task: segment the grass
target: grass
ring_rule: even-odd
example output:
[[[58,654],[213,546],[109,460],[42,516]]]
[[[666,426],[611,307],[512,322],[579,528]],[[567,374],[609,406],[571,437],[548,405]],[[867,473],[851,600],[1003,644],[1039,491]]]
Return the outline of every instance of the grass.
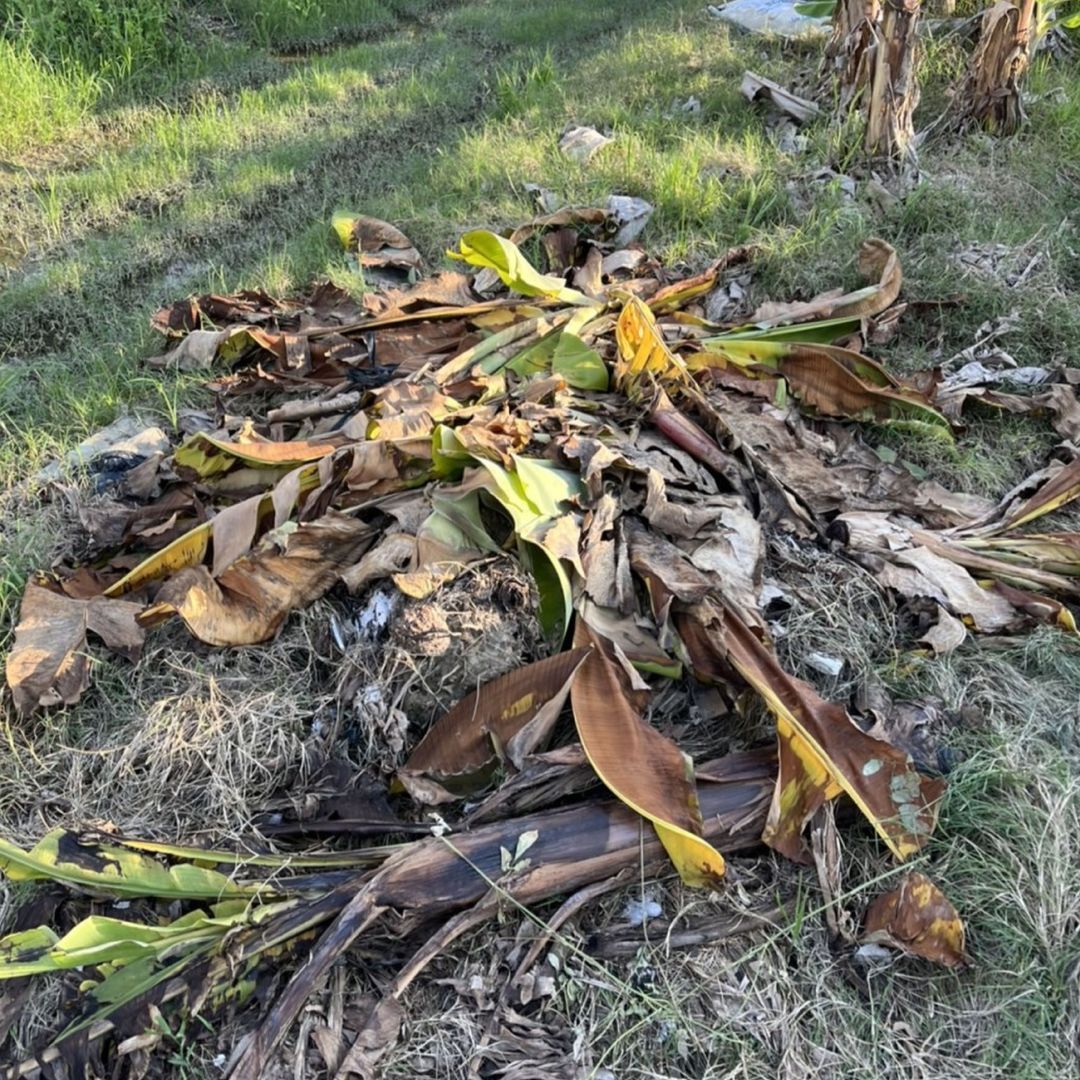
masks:
[[[860,239],[881,234],[900,250],[908,301],[961,300],[955,305],[912,308],[897,339],[876,354],[899,371],[929,367],[972,343],[980,323],[1016,310],[1020,329],[1002,343],[1021,364],[1065,365],[1080,352],[1080,74],[1041,57],[1032,78],[1031,125],[1013,140],[944,136],[922,148],[923,180],[903,198],[884,205],[861,184],[854,199],[813,174],[846,159],[824,121],[810,127],[808,153],[789,156],[771,142],[764,113],[745,105],[737,86],[746,66],[783,81],[815,62],[800,49],[732,35],[694,0],[540,0],[425,3],[420,0],[233,0],[220,7],[125,3],[134,23],[118,22],[108,0],[79,0],[79,12],[126,40],[63,46],[64,27],[0,36],[0,449],[0,638],[8,633],[27,573],[50,562],[73,525],[31,478],[47,462],[126,410],[173,429],[179,407],[206,399],[195,382],[148,373],[140,361],[158,346],[147,325],[154,306],[190,292],[260,287],[282,294],[325,274],[355,288],[328,222],[336,208],[355,208],[398,223],[434,267],[463,228],[514,224],[531,211],[526,182],[541,182],[569,203],[596,203],[614,191],[645,197],[657,208],[643,240],[662,261],[696,269],[734,242],[758,241],[754,297],[787,299],[857,282],[853,255]],[[566,975],[548,1009],[545,1038],[572,1066],[622,1077],[1070,1077],[1076,1067],[1080,796],[1080,655],[1051,632],[1000,647],[981,642],[935,663],[915,663],[898,642],[892,613],[853,578],[826,603],[792,612],[786,645],[793,663],[814,649],[846,658],[846,681],[822,687],[843,700],[873,673],[905,701],[932,697],[963,718],[955,733],[956,768],[928,867],[967,918],[977,969],[961,976],[902,962],[866,977],[828,947],[812,874],[768,858],[739,861],[747,896],[770,896],[782,888],[804,899],[797,928],[670,957],[643,938],[639,958],[598,971],[571,934],[561,946]],[[318,611],[269,653],[209,654],[160,640],[162,663],[131,670],[102,661],[86,702],[25,726],[7,718],[0,760],[0,823],[26,837],[55,821],[112,820],[136,831],[237,830],[276,780],[241,750],[258,743],[280,775],[299,775],[306,764],[305,731],[324,702],[325,685],[303,662]],[[869,433],[946,484],[996,496],[1040,461],[1056,439],[1039,421],[977,418],[952,451],[899,433]],[[390,1059],[386,1074],[458,1075],[482,1023],[472,999],[433,983],[409,998],[410,1037]],[[956,253],[994,243],[1042,260],[1022,286],[962,271]],[[922,122],[938,116],[963,57],[955,38],[928,42]],[[557,137],[568,123],[591,124],[615,137],[587,168],[559,155]],[[878,882],[890,870],[872,838],[844,833],[850,880]],[[448,980],[488,977],[487,934],[440,963]],[[666,912],[702,913],[738,899],[706,897],[659,884]],[[46,11],[36,0],[5,0],[0,13]],[[349,987],[370,991],[362,970],[348,969]],[[703,105],[696,115],[673,108],[693,94]],[[589,918],[612,919],[623,896]],[[876,883],[847,900],[856,912]]]

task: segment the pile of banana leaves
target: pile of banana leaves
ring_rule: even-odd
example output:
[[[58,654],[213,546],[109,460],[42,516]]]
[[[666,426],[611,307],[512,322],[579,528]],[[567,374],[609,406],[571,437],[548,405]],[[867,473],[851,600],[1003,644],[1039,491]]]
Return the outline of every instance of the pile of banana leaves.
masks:
[[[903,380],[859,351],[865,341],[886,339],[903,311],[901,266],[889,244],[870,239],[859,252],[866,288],[761,308],[737,326],[709,321],[705,301],[754,250],[735,248],[700,275],[678,279],[636,247],[615,248],[604,210],[561,210],[504,235],[470,231],[450,255],[470,269],[416,279],[417,252],[396,228],[364,217],[334,223],[361,265],[398,271],[399,283],[356,299],[326,283],[301,300],[280,300],[262,293],[188,298],[153,316],[168,345],[155,367],[205,371],[220,408],[192,423],[172,451],[136,461],[86,519],[97,550],[29,581],[5,673],[19,713],[72,704],[91,689],[90,639],[135,663],[153,628],[174,619],[211,647],[257,646],[274,638],[290,615],[334,590],[361,593],[388,582],[413,600],[431,597],[478,561],[511,553],[534,580],[548,655],[480,687],[432,725],[388,784],[422,822],[436,805],[444,827],[413,841],[284,854],[256,841],[243,853],[56,829],[29,851],[0,839],[0,868],[10,881],[54,882],[92,897],[175,902],[172,918],[88,917],[61,937],[44,916],[0,940],[0,975],[16,1003],[36,976],[79,969],[80,1011],[67,1028],[8,1076],[75,1076],[143,1048],[154,1010],[208,1012],[255,998],[266,971],[298,963],[292,979],[229,1063],[229,1076],[255,1080],[336,958],[390,912],[434,933],[396,978],[356,1039],[330,1063],[330,1076],[367,1075],[401,1019],[394,1004],[428,959],[510,897],[522,905],[595,887],[629,866],[671,864],[688,885],[724,889],[725,854],[765,843],[792,860],[808,861],[807,826],[835,799],[849,800],[897,861],[909,860],[930,840],[945,784],[779,664],[762,606],[762,569],[768,540],[782,534],[850,557],[918,618],[911,648],[938,655],[959,647],[969,634],[1013,633],[1046,622],[1075,635],[1080,534],[1030,531],[1031,522],[1080,495],[1080,408],[1068,380],[1028,397],[948,385],[937,372]],[[860,425],[895,425],[948,444],[971,406],[1045,414],[1066,438],[1047,465],[997,502],[948,490],[863,441]],[[684,676],[716,688],[733,717],[757,696],[776,719],[775,745],[698,763],[644,717],[658,686]],[[957,967],[967,962],[962,921],[930,880],[913,871],[868,911],[864,938]],[[595,772],[608,797],[567,800],[557,778],[572,769]],[[479,826],[462,816],[464,801],[496,808]],[[568,702],[576,736],[550,746]],[[528,789],[536,812],[514,817],[514,793]]]

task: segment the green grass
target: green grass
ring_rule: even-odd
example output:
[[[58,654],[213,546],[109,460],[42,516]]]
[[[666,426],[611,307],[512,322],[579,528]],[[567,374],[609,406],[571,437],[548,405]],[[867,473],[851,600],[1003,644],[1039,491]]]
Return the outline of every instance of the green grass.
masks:
[[[861,186],[854,200],[812,176],[823,165],[849,161],[824,120],[812,126],[806,155],[785,155],[770,140],[764,112],[746,105],[737,88],[747,66],[784,81],[816,60],[798,49],[732,35],[694,0],[539,0],[424,3],[419,0],[231,0],[222,8],[132,2],[133,24],[117,24],[108,0],[79,0],[79,11],[125,39],[91,47],[58,24],[0,38],[0,524],[0,626],[6,635],[27,573],[49,562],[65,531],[61,511],[28,477],[125,409],[171,427],[181,404],[206,400],[196,381],[152,374],[141,361],[159,345],[147,323],[156,305],[191,292],[259,287],[284,294],[326,274],[355,287],[328,222],[336,208],[354,208],[395,222],[412,237],[432,268],[464,228],[510,226],[531,212],[525,183],[542,182],[568,203],[597,203],[613,192],[643,196],[657,207],[643,241],[658,258],[696,270],[733,243],[758,242],[754,296],[787,299],[857,283],[853,253],[866,235],[882,235],[900,250],[907,300],[959,302],[911,309],[896,340],[876,355],[902,372],[929,367],[970,344],[981,322],[1017,310],[1021,329],[1002,343],[1021,364],[1075,364],[1080,347],[1080,73],[1040,57],[1032,78],[1031,124],[1014,140],[944,136],[922,148],[923,181],[905,198],[883,208]],[[964,977],[898,967],[875,979],[869,997],[846,983],[811,911],[802,928],[698,970],[693,956],[664,963],[660,990],[633,999],[588,988],[559,1001],[569,1024],[592,1025],[598,1061],[620,1076],[790,1075],[1026,1077],[1075,1076],[1068,1040],[1076,1038],[1076,930],[1080,660],[1049,633],[1003,650],[971,645],[953,659],[912,668],[885,631],[866,631],[881,647],[864,659],[902,695],[938,694],[952,709],[970,705],[985,719],[964,737],[931,868],[969,920],[979,968]],[[1040,421],[976,418],[953,450],[893,432],[871,434],[943,482],[995,496],[1039,462],[1056,439]],[[954,256],[975,243],[1041,252],[1042,261],[1024,287],[962,273]],[[929,42],[921,122],[936,118],[963,58],[956,39]],[[615,138],[587,167],[567,161],[556,146],[568,123],[592,124]],[[883,865],[870,839],[853,839],[853,854],[872,879]],[[52,10],[32,0],[0,0],[0,12]],[[118,711],[144,705],[115,677]],[[692,94],[703,104],[697,116],[672,110]],[[689,1033],[689,1058],[679,1051],[679,1027]],[[822,623],[820,645],[843,624]],[[815,1066],[816,1047],[835,1055]]]

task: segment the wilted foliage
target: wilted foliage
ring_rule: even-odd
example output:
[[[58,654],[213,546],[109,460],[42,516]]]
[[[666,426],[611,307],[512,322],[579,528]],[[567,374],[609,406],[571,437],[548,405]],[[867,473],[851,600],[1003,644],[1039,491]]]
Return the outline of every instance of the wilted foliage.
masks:
[[[1069,379],[1026,399],[942,382],[938,371],[903,380],[860,352],[867,335],[899,318],[902,271],[893,248],[869,239],[858,256],[868,287],[796,304],[768,304],[735,325],[709,321],[703,299],[754,252],[735,248],[703,274],[680,280],[634,247],[615,247],[622,225],[601,208],[554,212],[515,231],[547,264],[541,273],[511,238],[476,229],[452,256],[479,271],[417,278],[417,252],[398,229],[366,217],[338,219],[334,229],[384,288],[357,300],[328,284],[295,301],[257,293],[189,298],[154,315],[170,346],[155,365],[207,369],[224,411],[192,417],[173,452],[127,463],[113,500],[84,517],[94,544],[88,558],[42,572],[27,587],[6,676],[23,717],[89,692],[91,636],[135,663],[147,632],[177,617],[208,646],[252,646],[275,637],[292,613],[337,589],[366,594],[375,584],[423,601],[482,561],[512,553],[534,582],[547,656],[476,687],[431,727],[389,785],[418,809],[434,805],[448,818],[432,837],[359,849],[289,855],[205,849],[54,830],[30,851],[0,840],[0,867],[12,881],[53,880],[79,892],[173,904],[144,921],[91,916],[61,935],[47,924],[23,927],[0,942],[0,977],[16,980],[76,967],[84,970],[82,1013],[22,1075],[77,1070],[109,1046],[123,1058],[153,1011],[171,1003],[196,1012],[247,999],[286,958],[307,958],[233,1062],[230,1075],[254,1079],[334,959],[393,910],[411,927],[445,921],[394,980],[333,1073],[366,1075],[401,1023],[397,998],[438,950],[511,898],[522,904],[596,885],[626,867],[668,856],[688,885],[722,885],[725,852],[764,842],[794,860],[824,860],[827,843],[806,844],[805,827],[843,794],[902,862],[919,851],[932,834],[945,781],[921,773],[902,743],[783,669],[773,647],[769,605],[786,599],[782,581],[762,580],[767,545],[779,540],[832,551],[868,568],[930,654],[951,652],[971,633],[1013,633],[1046,622],[1074,635],[1080,538],[1018,531],[1080,495],[1080,461],[1071,445],[997,504],[926,481],[918,469],[868,448],[854,422],[902,426],[949,444],[966,405],[1045,413],[1071,439],[1080,413]],[[755,697],[775,720],[776,746],[695,765],[677,734],[650,722],[649,705],[685,673],[722,703],[711,723],[739,715]],[[933,883],[915,873],[870,909],[867,940],[952,964],[965,962],[963,924]],[[364,826],[399,835],[424,829],[416,815],[396,816],[384,801]],[[594,774],[618,801],[580,800]],[[535,813],[508,816],[523,790]],[[489,793],[468,817],[456,813],[462,801]],[[569,700],[574,724],[558,725]],[[642,818],[657,836],[641,842]]]

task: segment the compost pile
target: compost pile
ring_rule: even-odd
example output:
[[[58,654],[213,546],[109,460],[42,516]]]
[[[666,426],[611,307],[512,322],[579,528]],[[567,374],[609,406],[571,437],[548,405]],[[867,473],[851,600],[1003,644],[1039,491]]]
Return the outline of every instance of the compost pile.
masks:
[[[418,276],[419,254],[397,228],[365,217],[335,223],[355,259],[382,288],[357,300],[328,283],[298,301],[258,293],[192,298],[158,311],[153,321],[169,342],[156,367],[207,372],[219,411],[187,416],[177,445],[112,463],[107,497],[83,509],[90,549],[28,583],[6,672],[19,713],[76,702],[91,686],[90,640],[137,663],[147,633],[173,619],[210,647],[257,646],[274,638],[292,613],[330,594],[369,602],[401,594],[418,610],[479,568],[513,557],[540,626],[539,657],[473,689],[425,731],[396,730],[405,764],[382,777],[384,813],[340,826],[313,851],[254,835],[246,850],[206,850],[126,836],[52,831],[30,850],[0,839],[0,867],[11,881],[51,881],[91,896],[133,900],[142,918],[89,917],[64,934],[30,921],[0,943],[0,970],[16,1002],[33,976],[80,968],[78,1016],[14,1076],[81,1076],[93,1061],[144,1057],[154,1011],[224,1009],[274,985],[267,972],[296,969],[228,1066],[230,1076],[256,1080],[337,957],[377,925],[424,941],[359,1027],[323,1052],[329,1076],[369,1075],[398,1032],[401,994],[439,950],[506,904],[570,897],[544,927],[548,935],[628,867],[673,865],[687,885],[726,889],[724,854],[765,843],[792,860],[822,859],[834,837],[833,800],[843,799],[900,862],[918,853],[932,835],[945,782],[870,713],[854,716],[781,667],[770,634],[770,607],[785,602],[784,581],[762,575],[768,550],[777,543],[836,554],[890,597],[911,649],[943,655],[974,634],[1013,634],[1046,622],[1074,634],[1080,534],[1032,532],[1030,523],[1080,495],[1080,412],[1068,371],[1045,379],[1035,393],[1005,394],[970,370],[901,380],[859,350],[897,333],[902,270],[890,245],[869,239],[858,254],[867,287],[725,317],[716,315],[754,250],[733,248],[701,275],[679,278],[624,238],[608,210],[577,207],[546,215],[506,236],[470,231],[451,254],[474,271]],[[863,440],[861,425],[894,425],[949,444],[970,407],[1046,414],[1065,440],[1042,468],[996,502],[949,490]],[[957,967],[967,962],[962,921],[929,878],[913,870],[867,911],[861,939]],[[716,731],[761,702],[775,719],[775,741],[694,763],[673,726],[650,723],[650,702],[680,682],[711,686]],[[543,934],[517,965],[526,975],[543,951]]]

